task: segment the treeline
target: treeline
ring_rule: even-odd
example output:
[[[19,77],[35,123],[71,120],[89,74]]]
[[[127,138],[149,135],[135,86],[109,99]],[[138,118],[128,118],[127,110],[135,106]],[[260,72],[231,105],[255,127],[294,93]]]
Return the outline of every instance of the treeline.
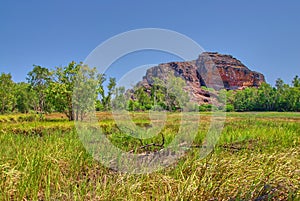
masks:
[[[215,109],[230,111],[300,111],[300,78],[295,76],[291,85],[285,84],[282,79],[277,79],[275,87],[265,83],[258,88],[247,88],[243,90],[233,91],[222,90],[212,92],[219,95],[219,101],[222,106],[216,107],[210,104],[196,105],[189,102],[188,94],[183,89],[186,83],[182,79],[171,74],[168,77],[168,82],[164,82],[158,79],[154,78],[154,82],[150,87],[136,86],[131,91],[125,91],[125,87],[117,87],[115,78],[107,78],[105,74],[98,73],[96,69],[86,66],[81,63],[71,62],[67,66],[61,67],[57,67],[52,70],[40,66],[34,65],[32,70],[28,73],[26,78],[27,82],[21,82],[17,83],[13,82],[11,74],[2,73],[0,76],[0,111],[2,114],[9,113],[21,113],[36,112],[41,114],[55,112],[65,113],[69,120],[76,120],[83,119],[86,113],[90,111],[105,111],[113,109],[125,109],[131,111],[141,111],[153,109],[158,110],[167,110],[172,111],[179,110],[183,107],[187,108],[191,111],[209,111],[214,108]],[[103,86],[106,82],[107,86]],[[213,89],[206,89],[210,91]]]
[[[173,111],[178,110],[184,106],[189,111],[209,111],[213,110],[228,111],[236,111],[240,112],[247,111],[300,111],[300,79],[297,75],[293,78],[292,85],[285,84],[282,79],[277,79],[275,87],[272,87],[270,84],[264,83],[259,87],[249,87],[242,90],[225,90],[216,91],[211,88],[202,87],[202,89],[209,91],[212,94],[217,94],[218,101],[215,105],[209,104],[196,105],[189,102],[189,98],[187,93],[182,88],[186,85],[182,79],[169,75],[168,82],[164,83],[158,79],[154,81],[153,85],[149,88],[146,88],[142,86],[137,87],[133,90],[131,98],[129,100],[127,109],[132,111],[147,110],[153,109],[153,107],[158,107],[165,110]]]
[[[104,74],[97,73],[96,68],[90,68],[80,63],[72,62],[64,67],[57,67],[53,70],[43,67],[35,65],[33,66],[33,70],[28,73],[26,78],[27,82],[23,82],[17,83],[13,82],[11,74],[2,73],[0,76],[0,82],[1,86],[0,91],[0,111],[2,114],[15,112],[26,113],[33,111],[40,114],[55,112],[60,112],[65,114],[71,120],[83,118],[85,112],[92,109],[84,107],[89,104],[98,110],[108,110],[113,92],[116,87],[116,82],[115,78],[109,78],[107,87],[107,91],[105,94],[103,85],[107,78]],[[93,91],[92,97],[85,97],[81,95],[84,94],[88,96]],[[78,92],[77,96],[73,94]],[[83,105],[79,104],[86,103]]]
[[[2,114],[9,113],[27,113],[32,112],[40,114],[56,112],[64,113],[70,120],[82,120],[88,112],[96,110],[103,111],[123,109],[131,111],[142,111],[151,109],[178,110],[189,101],[188,95],[183,89],[185,84],[183,80],[170,74],[167,84],[157,78],[151,89],[146,89],[143,87],[136,87],[131,91],[125,91],[125,87],[116,87],[116,79],[111,77],[107,79],[106,75],[98,73],[96,68],[91,68],[81,63],[70,62],[66,67],[57,67],[53,70],[40,66],[34,65],[32,70],[28,73],[26,78],[27,82],[14,83],[10,74],[2,73],[0,77],[1,88],[0,91],[0,111]],[[103,86],[106,82],[107,86]]]
[[[267,83],[263,83],[259,88],[247,88],[243,90],[235,91],[229,91],[225,92],[227,97],[227,110],[232,111],[293,111],[300,111],[300,78],[296,75],[293,80],[291,85],[286,84],[282,79],[277,79],[276,82],[275,87],[273,87]]]

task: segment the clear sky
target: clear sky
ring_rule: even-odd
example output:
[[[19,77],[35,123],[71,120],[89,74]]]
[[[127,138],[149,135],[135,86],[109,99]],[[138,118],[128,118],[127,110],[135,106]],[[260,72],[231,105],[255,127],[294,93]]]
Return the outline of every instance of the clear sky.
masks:
[[[83,1],[67,0],[33,1],[0,0],[0,72],[11,73],[15,81],[24,81],[27,73],[31,70],[33,64],[39,65],[50,68],[66,65],[71,61],[83,61],[93,49],[106,40],[117,34],[134,29],[143,28],[160,28],[173,30],[186,35],[196,41],[207,51],[215,51],[232,55],[240,60],[252,70],[263,73],[269,83],[273,84],[279,76],[288,84],[296,74],[300,75],[300,1],[277,1],[265,0],[245,1],[187,0],[183,1],[169,0],[152,1],[130,0],[107,0]],[[136,61],[132,58],[132,63],[125,61],[126,65],[139,65],[172,61],[173,57],[167,55],[145,56],[139,56]]]

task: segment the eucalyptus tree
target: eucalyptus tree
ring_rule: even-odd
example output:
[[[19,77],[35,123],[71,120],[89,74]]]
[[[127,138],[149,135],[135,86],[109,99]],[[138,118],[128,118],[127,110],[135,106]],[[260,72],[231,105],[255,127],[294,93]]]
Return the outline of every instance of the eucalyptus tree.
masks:
[[[49,108],[46,101],[46,91],[49,86],[51,79],[52,72],[48,69],[47,68],[36,65],[33,65],[33,70],[28,73],[26,78],[31,87],[36,93],[38,101],[38,108],[35,109],[42,113],[49,110]]]
[[[13,82],[11,74],[9,74],[1,73],[0,78],[0,109],[2,114],[12,111],[13,104],[14,100],[15,96],[14,98],[15,83]]]
[[[38,108],[38,100],[36,95],[35,94],[36,92],[31,89],[30,84],[23,82],[18,82],[20,83],[16,83],[14,93],[15,101],[14,105],[15,104],[14,108],[18,110],[16,111],[23,113],[27,113],[31,110],[34,110]]]
[[[47,90],[47,98],[53,105],[56,111],[63,113],[67,116],[69,120],[74,120],[75,115],[74,112],[72,102],[73,90],[75,85],[76,77],[82,65],[82,63],[77,64],[76,62],[72,61],[67,66],[61,67],[56,67],[56,68],[54,72],[52,83],[51,81]]]
[[[106,80],[106,75],[104,74],[98,74],[97,77],[97,85],[96,89],[97,97],[99,98],[102,105],[103,110],[105,110],[106,111],[111,109],[111,106],[112,96],[115,91],[116,87],[116,79],[111,77],[110,76],[109,81],[107,87],[107,92],[106,94],[104,84]]]

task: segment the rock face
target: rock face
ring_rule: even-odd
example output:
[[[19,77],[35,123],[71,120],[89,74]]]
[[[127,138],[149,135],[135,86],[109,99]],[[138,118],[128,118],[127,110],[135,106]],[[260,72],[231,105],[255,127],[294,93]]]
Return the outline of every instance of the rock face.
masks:
[[[195,61],[181,62],[172,62],[158,65],[147,70],[146,74],[141,82],[138,83],[139,86],[143,86],[147,88],[150,88],[154,81],[154,77],[164,80],[168,80],[168,74],[171,73],[178,77],[182,77],[186,83],[186,87],[184,88],[190,95],[192,101],[201,104],[210,102],[217,97],[217,92],[209,92],[200,87],[203,86],[217,90],[224,89],[231,90],[242,89],[246,87],[259,87],[265,80],[263,74],[253,71],[248,68],[238,60],[230,55],[224,55],[213,52],[203,52]]]
[[[253,71],[249,70],[243,63],[230,55],[224,55],[216,53],[206,52],[207,53],[202,53],[196,61],[196,66],[202,78],[207,83],[201,83],[205,85],[210,85],[211,87],[216,89],[220,88],[231,89],[235,89],[247,87],[257,87],[261,85],[265,80],[263,74]],[[218,82],[222,79],[222,83]]]

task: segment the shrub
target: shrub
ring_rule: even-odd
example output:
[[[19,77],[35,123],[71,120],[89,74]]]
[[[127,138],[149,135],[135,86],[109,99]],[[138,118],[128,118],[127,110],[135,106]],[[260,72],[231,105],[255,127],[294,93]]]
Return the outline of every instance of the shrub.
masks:
[[[199,111],[202,112],[211,111],[212,109],[212,105],[210,104],[203,104],[199,106]]]
[[[226,104],[225,110],[226,108],[226,112],[233,112],[234,110],[234,106],[230,104],[228,104],[227,106]]]

